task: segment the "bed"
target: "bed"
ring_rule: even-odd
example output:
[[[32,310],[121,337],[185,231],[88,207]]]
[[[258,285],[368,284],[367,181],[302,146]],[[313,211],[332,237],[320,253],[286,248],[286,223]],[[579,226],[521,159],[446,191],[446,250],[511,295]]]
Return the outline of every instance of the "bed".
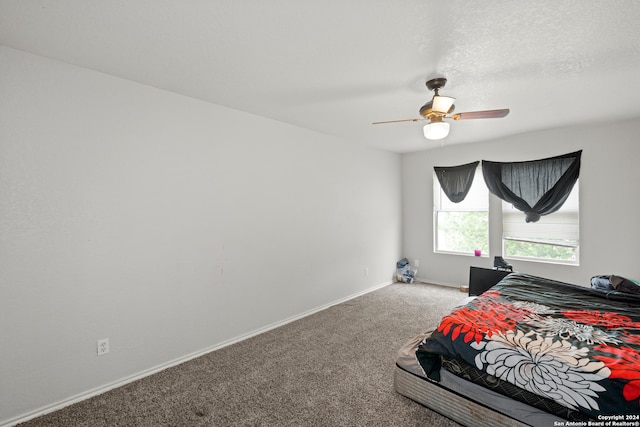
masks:
[[[640,425],[640,296],[623,292],[593,289],[520,273],[512,273],[480,296],[469,299],[428,329],[408,342],[399,350],[394,377],[395,388],[398,392],[464,425],[475,426],[517,426],[598,425],[588,423],[614,421],[623,425]]]

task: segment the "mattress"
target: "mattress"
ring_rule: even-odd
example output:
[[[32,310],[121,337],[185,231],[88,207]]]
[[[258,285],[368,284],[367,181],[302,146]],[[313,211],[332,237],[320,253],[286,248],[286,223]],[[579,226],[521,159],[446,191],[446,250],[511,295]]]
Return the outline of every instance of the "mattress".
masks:
[[[415,354],[417,348],[434,330],[428,329],[407,342],[400,350],[397,357],[394,375],[394,385],[397,392],[465,426],[494,427],[498,425],[503,426],[553,426],[555,422],[562,422],[563,419],[470,382],[442,369],[440,382],[434,382],[428,378],[417,361]]]
[[[600,418],[602,414],[637,414],[640,401],[640,296],[607,292],[522,274],[511,274],[482,295],[458,307],[441,319],[440,324],[415,337],[402,348],[398,356],[395,377],[397,391],[465,425],[530,425],[537,426],[564,425],[568,421],[577,421],[576,425],[588,425],[586,421]]]

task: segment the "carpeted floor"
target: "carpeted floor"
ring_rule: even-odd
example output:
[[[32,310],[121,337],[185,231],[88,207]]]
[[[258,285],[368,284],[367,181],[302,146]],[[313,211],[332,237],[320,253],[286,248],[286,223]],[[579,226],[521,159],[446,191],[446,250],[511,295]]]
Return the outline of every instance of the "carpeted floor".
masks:
[[[396,283],[230,346],[20,425],[24,427],[45,426],[86,427],[113,426],[440,426],[446,427],[458,424],[396,393],[393,388],[393,368],[397,351],[406,341],[426,327],[435,324],[441,316],[465,297],[458,289],[431,285]]]

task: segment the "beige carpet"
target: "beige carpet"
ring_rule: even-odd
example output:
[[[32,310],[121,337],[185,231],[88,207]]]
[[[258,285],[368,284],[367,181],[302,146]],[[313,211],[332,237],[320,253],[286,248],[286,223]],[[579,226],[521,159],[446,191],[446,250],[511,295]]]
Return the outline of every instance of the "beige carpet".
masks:
[[[396,393],[393,388],[393,370],[396,353],[405,342],[426,327],[437,322],[442,315],[466,296],[457,289],[423,284],[406,284],[396,283],[260,335],[211,353],[122,387],[22,424],[23,427],[44,426],[279,426],[458,426],[454,422]]]

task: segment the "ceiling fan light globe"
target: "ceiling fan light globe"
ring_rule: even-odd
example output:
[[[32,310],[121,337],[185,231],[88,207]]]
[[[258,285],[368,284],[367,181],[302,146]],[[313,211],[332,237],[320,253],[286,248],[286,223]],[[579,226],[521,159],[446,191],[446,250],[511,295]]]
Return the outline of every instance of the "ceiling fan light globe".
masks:
[[[433,97],[432,104],[432,110],[440,113],[445,114],[449,113],[454,102],[455,102],[455,98],[444,96],[437,95]]]
[[[437,140],[445,138],[449,132],[450,123],[441,121],[439,122],[433,122],[428,124],[424,126],[423,130],[425,138],[431,140]]]

